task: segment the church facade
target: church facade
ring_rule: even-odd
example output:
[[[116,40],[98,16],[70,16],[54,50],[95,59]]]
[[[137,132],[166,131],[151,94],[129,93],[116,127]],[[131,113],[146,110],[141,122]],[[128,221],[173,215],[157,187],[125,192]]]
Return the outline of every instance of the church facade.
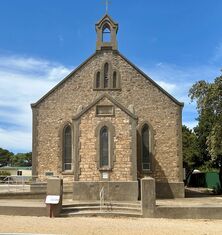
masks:
[[[183,104],[175,99],[133,64],[118,51],[117,38],[118,24],[112,20],[109,15],[105,15],[96,25],[97,38],[96,47],[96,52],[38,101],[31,105],[33,114],[33,176],[37,176],[39,180],[44,180],[48,175],[61,176],[66,182],[73,182],[74,199],[87,199],[82,195],[98,194],[102,184],[109,183],[115,192],[120,195],[123,191],[125,195],[130,194],[137,198],[138,183],[141,178],[148,176],[155,178],[157,195],[161,197],[184,197],[184,192],[182,170],[182,124],[181,120]],[[130,199],[126,195],[125,199]]]

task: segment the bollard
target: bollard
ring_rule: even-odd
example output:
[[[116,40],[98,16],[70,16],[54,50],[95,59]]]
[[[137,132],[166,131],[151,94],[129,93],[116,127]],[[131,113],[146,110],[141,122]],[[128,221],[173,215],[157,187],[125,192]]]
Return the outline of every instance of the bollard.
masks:
[[[58,178],[49,178],[47,181],[47,195],[46,200],[47,210],[47,214],[51,217],[55,217],[59,216],[62,209],[62,205],[63,187],[63,180]]]
[[[150,177],[146,177],[146,178],[141,179],[141,195],[142,213],[143,217],[147,218],[152,217],[154,217],[155,213],[156,203],[155,183],[155,179]]]

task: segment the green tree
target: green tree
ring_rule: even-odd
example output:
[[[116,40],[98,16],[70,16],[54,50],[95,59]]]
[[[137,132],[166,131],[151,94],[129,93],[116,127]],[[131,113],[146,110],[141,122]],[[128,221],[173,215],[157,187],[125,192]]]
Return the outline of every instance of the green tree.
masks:
[[[8,151],[8,150],[0,148],[0,167],[4,166],[11,165],[11,158],[13,155],[13,153]]]
[[[216,167],[220,166],[221,178],[221,186],[222,184],[222,76],[215,78],[214,82],[210,83],[204,81],[200,81],[194,84],[189,91],[189,95],[192,101],[196,100],[198,113],[199,115],[198,119],[199,123],[195,131],[198,137],[199,143],[202,153],[204,156],[204,160],[210,162],[212,166]]]
[[[187,126],[183,125],[182,128],[182,135],[183,153],[183,165],[188,173],[194,169],[195,168],[201,165],[202,163],[200,156],[200,151],[198,145],[198,140],[196,134],[190,129]]]
[[[207,110],[203,110],[203,111],[199,116],[197,120],[198,120],[198,124],[194,129],[194,133],[196,134],[197,138],[198,145],[200,153],[200,160],[199,158],[200,165],[210,165],[211,163],[211,158],[210,153],[208,149],[207,140],[211,131],[213,124],[213,116]]]
[[[12,165],[15,166],[19,167],[20,166],[27,166],[27,167],[32,165],[32,153],[30,152],[28,153],[18,153],[12,157]]]

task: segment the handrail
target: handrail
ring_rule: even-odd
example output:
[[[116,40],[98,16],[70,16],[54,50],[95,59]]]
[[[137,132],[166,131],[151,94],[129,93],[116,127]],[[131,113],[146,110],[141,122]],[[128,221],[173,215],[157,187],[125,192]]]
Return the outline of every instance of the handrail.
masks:
[[[100,191],[100,195],[99,193],[100,199],[100,211],[102,211],[102,205],[104,205],[104,195],[105,191],[104,193],[104,188],[103,186],[101,190]]]

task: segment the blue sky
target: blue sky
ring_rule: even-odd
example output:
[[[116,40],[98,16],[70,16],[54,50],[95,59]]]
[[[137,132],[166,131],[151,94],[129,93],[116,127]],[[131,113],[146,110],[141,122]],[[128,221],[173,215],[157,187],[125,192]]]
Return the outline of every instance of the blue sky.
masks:
[[[95,43],[96,39],[95,24],[105,13],[105,5],[103,0],[40,0],[36,1],[24,0],[0,0],[0,27],[1,31],[0,38],[0,147],[8,149],[14,152],[22,152],[31,151],[31,139],[32,121],[30,104],[36,101],[95,51]],[[119,51],[146,73],[177,99],[185,103],[183,114],[183,123],[191,128],[196,125],[196,115],[195,104],[191,103],[187,95],[189,89],[194,82],[202,79],[210,81],[221,74],[222,62],[222,20],[221,16],[222,6],[222,0],[189,0],[185,1],[171,0],[112,0],[109,9],[109,13],[113,19],[119,23],[118,39]]]

